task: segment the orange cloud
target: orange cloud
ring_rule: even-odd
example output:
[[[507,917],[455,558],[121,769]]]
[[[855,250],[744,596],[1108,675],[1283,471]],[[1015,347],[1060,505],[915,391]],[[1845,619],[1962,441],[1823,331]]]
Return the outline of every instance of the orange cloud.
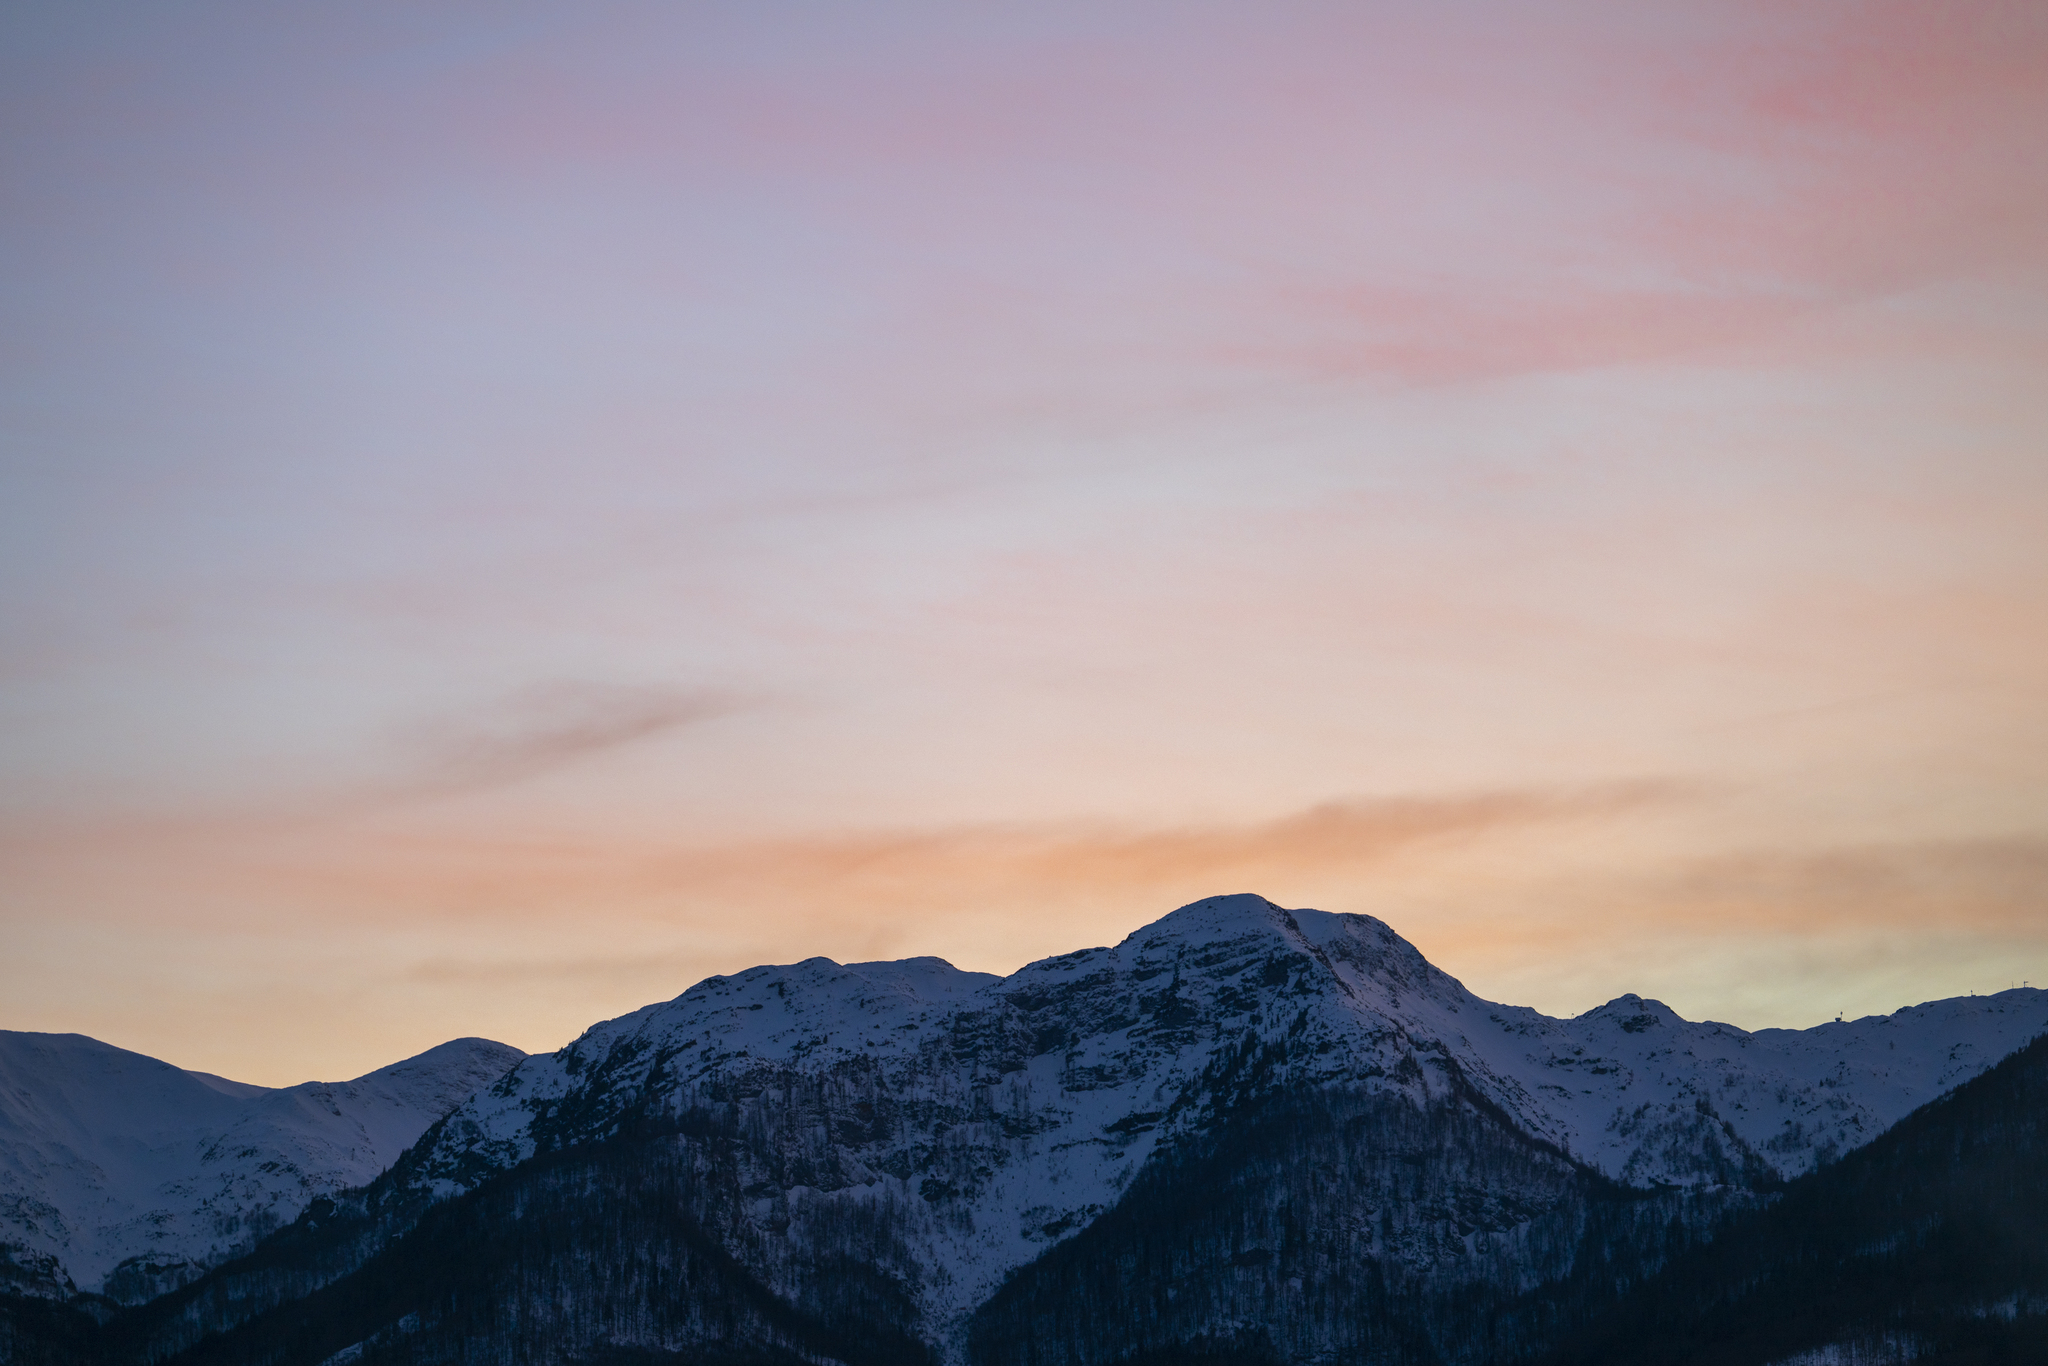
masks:
[[[934,953],[971,968],[1005,972],[1033,958],[1115,939],[1180,903],[1223,890],[1255,890],[1287,904],[1377,914],[1486,997],[1570,1012],[1628,989],[1662,996],[1686,1012],[1749,1024],[1813,1022],[1803,1002],[1876,1009],[1965,990],[2003,971],[2048,978],[2048,836],[1770,848],[1702,844],[1702,821],[1731,794],[1665,781],[1591,788],[1329,803],[1269,821],[1166,828],[1083,822],[833,834],[716,844],[582,837],[476,839],[347,819],[316,828],[236,828],[70,845],[36,868],[13,856],[9,879],[19,906],[63,908],[12,933],[18,1027],[81,1028],[236,1074],[274,1078],[316,1069],[333,1074],[452,1032],[484,1032],[530,1048],[554,1047],[589,1023],[671,995],[713,973],[821,954],[845,961]],[[338,1012],[363,1023],[342,1040],[323,1023]],[[89,960],[96,995],[81,997],[78,973]]]

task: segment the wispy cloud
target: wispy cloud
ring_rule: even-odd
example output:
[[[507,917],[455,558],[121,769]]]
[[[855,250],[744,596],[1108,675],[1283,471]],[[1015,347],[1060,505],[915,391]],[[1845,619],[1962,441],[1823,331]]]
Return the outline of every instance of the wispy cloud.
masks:
[[[73,826],[11,841],[22,861],[59,873],[94,849],[123,850],[128,868],[154,860],[175,863],[188,877],[274,891],[300,903],[345,903],[360,920],[408,922],[426,905],[447,924],[482,915],[502,922],[546,923],[568,907],[598,904],[621,926],[672,917],[678,908],[808,907],[821,924],[847,924],[886,914],[907,924],[934,910],[1002,920],[1021,906],[1123,907],[1142,917],[1165,902],[1247,887],[1287,895],[1289,886],[1367,875],[1403,861],[1428,865],[1538,832],[1600,831],[1685,807],[1703,797],[1696,783],[1648,779],[1582,787],[1332,801],[1266,821],[1157,826],[1134,821],[1078,820],[829,831],[708,841],[637,834],[617,837],[504,828],[495,836],[354,819],[360,807],[335,803],[321,815],[223,812],[176,821]],[[393,790],[424,796],[535,777],[556,765],[645,738],[702,713],[678,701],[649,715],[622,708],[606,727],[546,728],[520,742]]]
[[[1606,820],[1687,799],[1694,790],[1677,782],[1645,781],[1553,791],[1501,791],[1457,796],[1338,801],[1266,822],[1157,828],[1091,822],[958,828],[921,832],[824,836],[680,855],[661,864],[681,877],[757,868],[788,876],[942,885],[950,881],[1030,883],[1048,889],[1061,884],[1091,897],[1162,884],[1212,884],[1286,869],[1364,867],[1422,846],[1571,821]]]
[[[2017,977],[2048,970],[2048,836],[1691,853],[1645,847],[1633,827],[1705,799],[1696,789],[1651,784],[1568,794],[1503,793],[1457,800],[1333,804],[1260,825],[1144,832],[1076,829],[965,830],[751,845],[602,866],[596,857],[527,863],[518,876],[558,882],[517,912],[509,867],[460,892],[530,925],[550,906],[594,900],[636,908],[631,950],[595,951],[580,943],[521,948],[518,934],[487,952],[436,953],[407,972],[428,990],[569,988],[620,1009],[671,994],[708,973],[820,953],[846,960],[932,952],[976,968],[1007,972],[1030,958],[1110,940],[1201,894],[1252,889],[1289,904],[1375,913],[1484,996],[1566,1013],[1628,990],[1663,996],[1693,1014],[1753,1025],[1813,1023],[1825,996],[1827,1008],[1883,1009],[1990,984],[2001,962]]]
[[[728,715],[750,704],[747,698],[725,691],[564,681],[528,687],[473,715],[443,716],[404,728],[400,737],[412,771],[394,783],[388,795],[395,797],[430,797],[502,787],[534,779],[591,758],[646,742],[677,730]]]

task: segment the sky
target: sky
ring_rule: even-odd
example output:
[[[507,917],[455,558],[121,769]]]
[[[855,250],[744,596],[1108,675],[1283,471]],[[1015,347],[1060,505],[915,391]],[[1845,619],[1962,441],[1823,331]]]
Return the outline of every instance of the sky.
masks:
[[[756,963],[933,955],[988,972],[1116,939],[1191,899],[1229,891],[1382,918],[1481,996],[1570,1015],[1630,991],[1742,1027],[1799,1026],[2048,977],[2048,10],[2022,3],[1032,3],[24,3],[0,9],[0,1028],[80,1032],[185,1065],[270,1085],[351,1076],[461,1034],[552,1050],[600,1020]]]

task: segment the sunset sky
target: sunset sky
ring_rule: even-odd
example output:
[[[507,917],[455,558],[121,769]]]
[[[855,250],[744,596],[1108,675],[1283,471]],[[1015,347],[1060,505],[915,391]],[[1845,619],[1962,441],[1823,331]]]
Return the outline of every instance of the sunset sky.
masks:
[[[1196,896],[1232,891],[1383,918],[1476,993],[1567,1015],[1631,990],[1739,1026],[1798,1025],[2048,977],[2048,5],[1854,3],[126,4],[33,0],[0,10],[0,1028],[70,1031],[256,1083],[350,1076],[460,1034],[551,1050],[590,1024],[754,963],[934,955],[991,972],[1117,938]]]

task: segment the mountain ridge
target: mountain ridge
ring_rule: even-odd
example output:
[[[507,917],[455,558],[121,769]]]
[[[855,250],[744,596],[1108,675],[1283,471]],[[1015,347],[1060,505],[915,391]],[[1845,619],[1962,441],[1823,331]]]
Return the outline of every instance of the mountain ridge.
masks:
[[[88,1288],[124,1302],[146,1299],[254,1245],[264,1234],[292,1220],[316,1196],[364,1184],[381,1172],[452,1106],[526,1055],[508,1046],[476,1038],[456,1039],[348,1081],[268,1088],[194,1072],[81,1035],[0,1031],[0,1248],[7,1249],[18,1282],[55,1295]]]
[[[776,1087],[818,1086],[807,1123],[831,1135],[805,1148],[757,1216],[769,1228],[837,1207],[882,1201],[903,1220],[926,1313],[952,1336],[1005,1277],[1112,1206],[1156,1150],[1277,1086],[1356,1085],[1428,1104],[1466,1085],[1527,1134],[1623,1185],[1762,1188],[1830,1161],[2048,1027],[2048,992],[1960,999],[1806,1031],[1756,1031],[1682,1020],[1667,1007],[1629,994],[1568,1021],[1481,1000],[1377,919],[1279,907],[1253,895],[1194,901],[1113,945],[1050,957],[993,980],[929,959],[844,966],[819,958],[706,979],[673,999],[594,1026],[558,1053],[531,1057],[449,1115],[418,1166],[435,1195],[452,1195],[539,1153],[600,1140],[648,1117],[741,1108]],[[1279,1046],[1286,1058],[1263,1080],[1230,1074],[1229,1057]]]
[[[708,978],[673,998],[597,1024],[557,1052],[525,1058],[451,1107],[373,1183],[313,1199],[294,1224],[187,1285],[114,1319],[106,1333],[64,1328],[115,1364],[569,1360],[867,1361],[1092,1366],[1204,1352],[1221,1361],[1509,1362],[1582,1328],[1619,1287],[1640,1282],[2048,1030],[2048,992],[1944,1000],[1798,1032],[1695,1022],[1631,993],[1568,1020],[1479,999],[1383,923],[1236,895],[1190,903],[1113,945],[1056,955],[999,978],[927,958],[842,965],[821,957]]]

